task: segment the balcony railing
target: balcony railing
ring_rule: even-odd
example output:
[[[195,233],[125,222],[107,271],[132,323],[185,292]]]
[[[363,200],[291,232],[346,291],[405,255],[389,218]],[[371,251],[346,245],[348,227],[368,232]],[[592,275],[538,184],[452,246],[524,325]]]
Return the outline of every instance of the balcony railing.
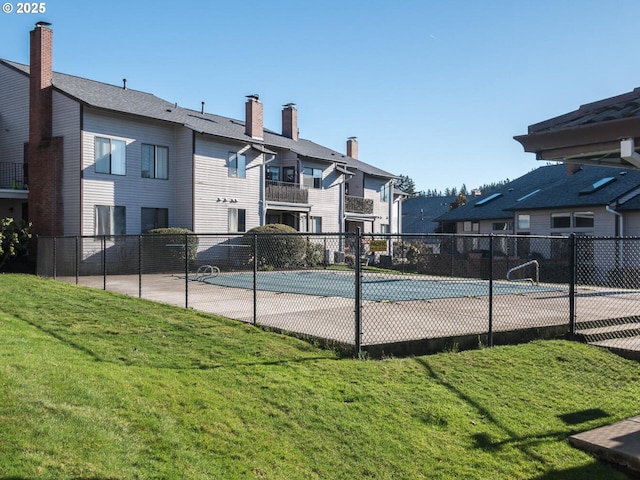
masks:
[[[22,163],[16,163],[0,162],[0,189],[17,189],[21,190],[26,188],[25,183],[25,165]]]
[[[308,203],[308,189],[300,184],[287,182],[267,180],[265,186],[265,197],[267,201],[271,201],[295,203]]]
[[[367,199],[367,198],[345,195],[345,208],[346,212],[356,213],[363,214],[373,214],[373,207],[374,203],[372,199]]]

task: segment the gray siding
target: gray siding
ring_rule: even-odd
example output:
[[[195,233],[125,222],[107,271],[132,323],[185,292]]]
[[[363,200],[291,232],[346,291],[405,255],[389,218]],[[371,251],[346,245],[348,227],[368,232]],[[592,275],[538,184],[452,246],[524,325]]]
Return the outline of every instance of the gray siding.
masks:
[[[53,99],[53,137],[64,137],[63,148],[64,161],[63,196],[64,211],[63,216],[63,230],[65,235],[77,235],[81,233],[80,219],[81,205],[81,175],[80,106],[76,101],[72,100],[58,92],[54,92]]]
[[[176,135],[174,126],[158,122],[147,121],[126,116],[107,113],[84,108],[84,129],[82,133],[83,157],[83,235],[93,235],[95,230],[95,205],[126,206],[126,233],[131,234],[140,234],[141,207],[169,208],[169,222],[172,222],[176,209],[176,192],[174,186],[176,182]],[[127,146],[126,157],[126,176],[95,173],[94,147],[96,137],[101,137],[124,140]],[[141,178],[141,151],[143,143],[169,147],[169,180]]]
[[[260,214],[259,209],[262,156],[245,144],[230,142],[225,142],[201,135],[196,135],[196,150],[194,158],[194,230],[200,233],[219,233],[228,231],[228,217],[230,208],[242,209],[246,210],[246,230],[260,225]],[[244,153],[246,157],[246,178],[229,177],[228,162],[228,152]]]
[[[29,82],[27,77],[3,65],[0,65],[0,162],[24,162],[24,144],[29,141],[29,104],[28,100]]]

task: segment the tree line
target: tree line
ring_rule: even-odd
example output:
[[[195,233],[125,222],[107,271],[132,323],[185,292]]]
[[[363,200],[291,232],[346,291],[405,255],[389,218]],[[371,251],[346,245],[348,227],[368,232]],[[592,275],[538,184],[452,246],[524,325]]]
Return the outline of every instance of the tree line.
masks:
[[[507,179],[482,185],[469,190],[464,183],[458,188],[456,187],[446,188],[442,190],[435,189],[417,190],[414,180],[410,177],[406,175],[400,175],[394,182],[394,188],[403,192],[411,198],[416,197],[435,197],[450,196],[457,197],[460,195],[467,197],[477,190],[482,194],[488,194],[500,188],[512,180]]]

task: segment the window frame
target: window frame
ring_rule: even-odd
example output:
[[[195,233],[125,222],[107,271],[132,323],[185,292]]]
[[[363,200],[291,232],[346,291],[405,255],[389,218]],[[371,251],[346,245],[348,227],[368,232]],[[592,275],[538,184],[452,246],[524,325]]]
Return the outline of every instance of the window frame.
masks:
[[[167,180],[169,179],[169,147],[151,144],[142,143],[141,150],[141,177],[144,178]],[[145,162],[145,148],[149,148],[149,147],[153,149],[153,156],[151,160],[150,170],[147,176],[145,174],[144,164]],[[164,170],[166,176],[159,176],[158,171],[162,169],[157,168],[160,162],[158,152],[160,151],[166,151]]]
[[[95,205],[94,212],[94,230],[95,236],[103,236],[110,237],[126,235],[126,206]],[[107,219],[109,223],[107,228],[105,229]]]
[[[556,212],[550,214],[550,224],[551,222],[550,228],[555,229],[567,229],[571,228],[572,216],[571,212]]]
[[[127,161],[126,156],[127,145],[125,140],[98,136],[94,136],[94,165],[95,173],[100,174],[105,174],[122,176],[126,175]],[[108,153],[104,148],[99,148],[99,144],[108,145]]]
[[[390,202],[389,201],[390,189],[390,183],[386,183],[381,186],[380,191],[380,201],[386,203]]]
[[[150,230],[158,228],[168,228],[169,209],[167,208],[145,207],[141,207],[141,215],[140,230],[143,234]],[[152,223],[150,222],[145,222],[145,212],[149,213],[153,212],[153,226],[149,228],[144,228],[146,227],[145,223]]]
[[[246,178],[246,173],[247,161],[245,153],[234,152],[228,151],[228,176],[232,178]],[[238,161],[242,158],[242,162]]]
[[[517,225],[518,231],[530,231],[531,227],[531,215],[529,214],[518,214],[517,217]]]
[[[246,232],[246,209],[244,209],[233,207],[228,207],[228,227],[229,233],[242,233]]]
[[[309,188],[322,189],[323,169],[315,167],[303,167],[303,185]]]
[[[574,228],[579,229],[585,228],[593,229],[595,226],[595,213],[592,211],[578,211],[573,213]],[[588,220],[588,224],[579,225],[578,223],[584,221],[585,219]]]

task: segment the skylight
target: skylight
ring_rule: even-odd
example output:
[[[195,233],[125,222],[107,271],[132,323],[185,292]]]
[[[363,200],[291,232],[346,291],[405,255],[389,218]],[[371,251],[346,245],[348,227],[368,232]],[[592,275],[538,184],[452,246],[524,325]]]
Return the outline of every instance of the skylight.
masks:
[[[489,202],[503,195],[501,194],[503,193],[494,193],[488,197],[479,201],[474,204],[474,206],[480,206]]]
[[[591,194],[603,188],[613,182],[616,181],[616,177],[605,177],[593,183],[591,186],[584,189],[579,192],[580,195],[584,195]]]
[[[516,200],[518,202],[526,199],[538,193],[542,189],[537,189],[521,197]]]

